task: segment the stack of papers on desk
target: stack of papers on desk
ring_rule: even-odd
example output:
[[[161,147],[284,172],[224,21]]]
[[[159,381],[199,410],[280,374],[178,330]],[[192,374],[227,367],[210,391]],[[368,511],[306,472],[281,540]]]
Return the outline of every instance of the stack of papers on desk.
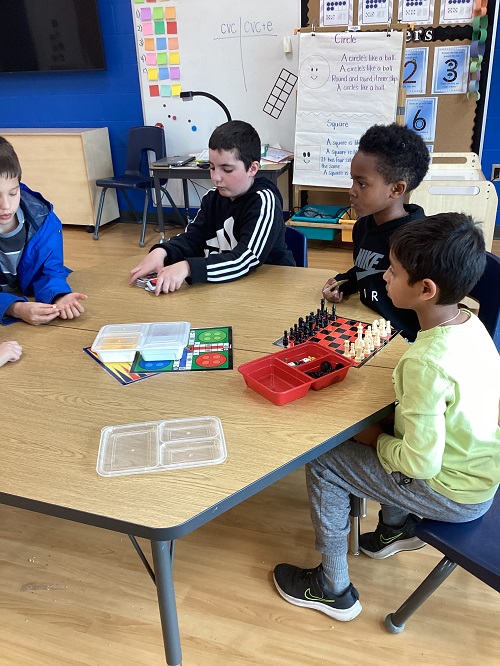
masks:
[[[266,154],[262,157],[262,161],[267,162],[278,163],[285,162],[293,158],[294,153],[280,148],[270,147],[266,150]]]

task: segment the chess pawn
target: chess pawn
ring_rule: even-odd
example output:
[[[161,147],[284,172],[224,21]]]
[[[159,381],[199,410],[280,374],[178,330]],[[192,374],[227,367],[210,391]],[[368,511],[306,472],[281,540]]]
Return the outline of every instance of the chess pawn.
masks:
[[[355,357],[355,344],[353,343],[351,343],[350,348],[350,357]]]
[[[350,354],[350,345],[349,340],[345,340],[344,343],[344,355],[349,356]]]
[[[359,337],[354,344],[355,350],[355,361],[359,361],[363,360],[364,357],[363,352],[363,348],[362,341]]]

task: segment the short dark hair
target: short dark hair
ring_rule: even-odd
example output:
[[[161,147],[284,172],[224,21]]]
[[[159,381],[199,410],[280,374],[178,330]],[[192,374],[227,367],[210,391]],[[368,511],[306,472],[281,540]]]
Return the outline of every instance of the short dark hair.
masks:
[[[18,157],[11,143],[1,136],[0,137],[0,176],[7,178],[17,178],[21,180],[22,171]]]
[[[243,162],[247,171],[253,162],[260,161],[261,155],[261,145],[260,138],[256,130],[249,123],[238,120],[231,120],[217,127],[212,134],[209,140],[209,148],[218,151],[225,150],[229,151],[233,150],[237,159]]]
[[[457,303],[468,294],[483,274],[486,264],[486,255],[484,238],[481,230],[471,217],[462,213],[450,212],[437,214],[420,220],[411,221],[398,228],[391,238],[391,252],[394,257],[403,267],[408,274],[410,286],[426,278],[433,280],[439,288],[439,296],[436,304],[448,305]]]
[[[430,158],[428,149],[421,137],[413,131],[407,127],[393,123],[388,125],[375,125],[369,128],[361,138],[359,142],[358,150],[375,156],[377,164],[377,170],[384,179],[387,184],[403,181],[407,183],[407,192],[414,190],[420,183],[426,174],[429,166]]]

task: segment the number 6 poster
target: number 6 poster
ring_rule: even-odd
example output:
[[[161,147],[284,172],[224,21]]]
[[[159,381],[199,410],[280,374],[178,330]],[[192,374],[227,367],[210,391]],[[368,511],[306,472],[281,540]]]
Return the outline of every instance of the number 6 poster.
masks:
[[[410,98],[406,100],[405,115],[405,124],[411,129],[421,136],[422,140],[426,142],[433,142],[435,139],[435,134],[438,97],[430,97],[428,98]]]

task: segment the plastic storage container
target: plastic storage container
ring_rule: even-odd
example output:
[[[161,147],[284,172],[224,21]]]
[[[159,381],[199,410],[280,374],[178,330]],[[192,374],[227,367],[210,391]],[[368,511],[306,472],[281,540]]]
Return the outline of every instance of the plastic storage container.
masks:
[[[132,362],[138,350],[146,361],[165,360],[177,360],[181,358],[189,337],[190,323],[186,322],[157,322],[155,323],[121,324],[108,325],[101,328],[91,348],[103,362]]]
[[[312,388],[318,390],[344,379],[348,370],[354,363],[351,358],[346,357],[316,343],[308,342],[263,357],[239,366],[238,370],[243,376],[248,386],[277,405],[282,405],[302,397]],[[320,377],[312,377],[307,373],[320,371],[323,361],[328,361],[334,369],[337,365],[343,366]]]
[[[102,429],[97,463],[97,472],[102,476],[116,476],[208,465],[224,462],[227,455],[222,425],[218,417],[196,417],[192,418],[111,426]]]

